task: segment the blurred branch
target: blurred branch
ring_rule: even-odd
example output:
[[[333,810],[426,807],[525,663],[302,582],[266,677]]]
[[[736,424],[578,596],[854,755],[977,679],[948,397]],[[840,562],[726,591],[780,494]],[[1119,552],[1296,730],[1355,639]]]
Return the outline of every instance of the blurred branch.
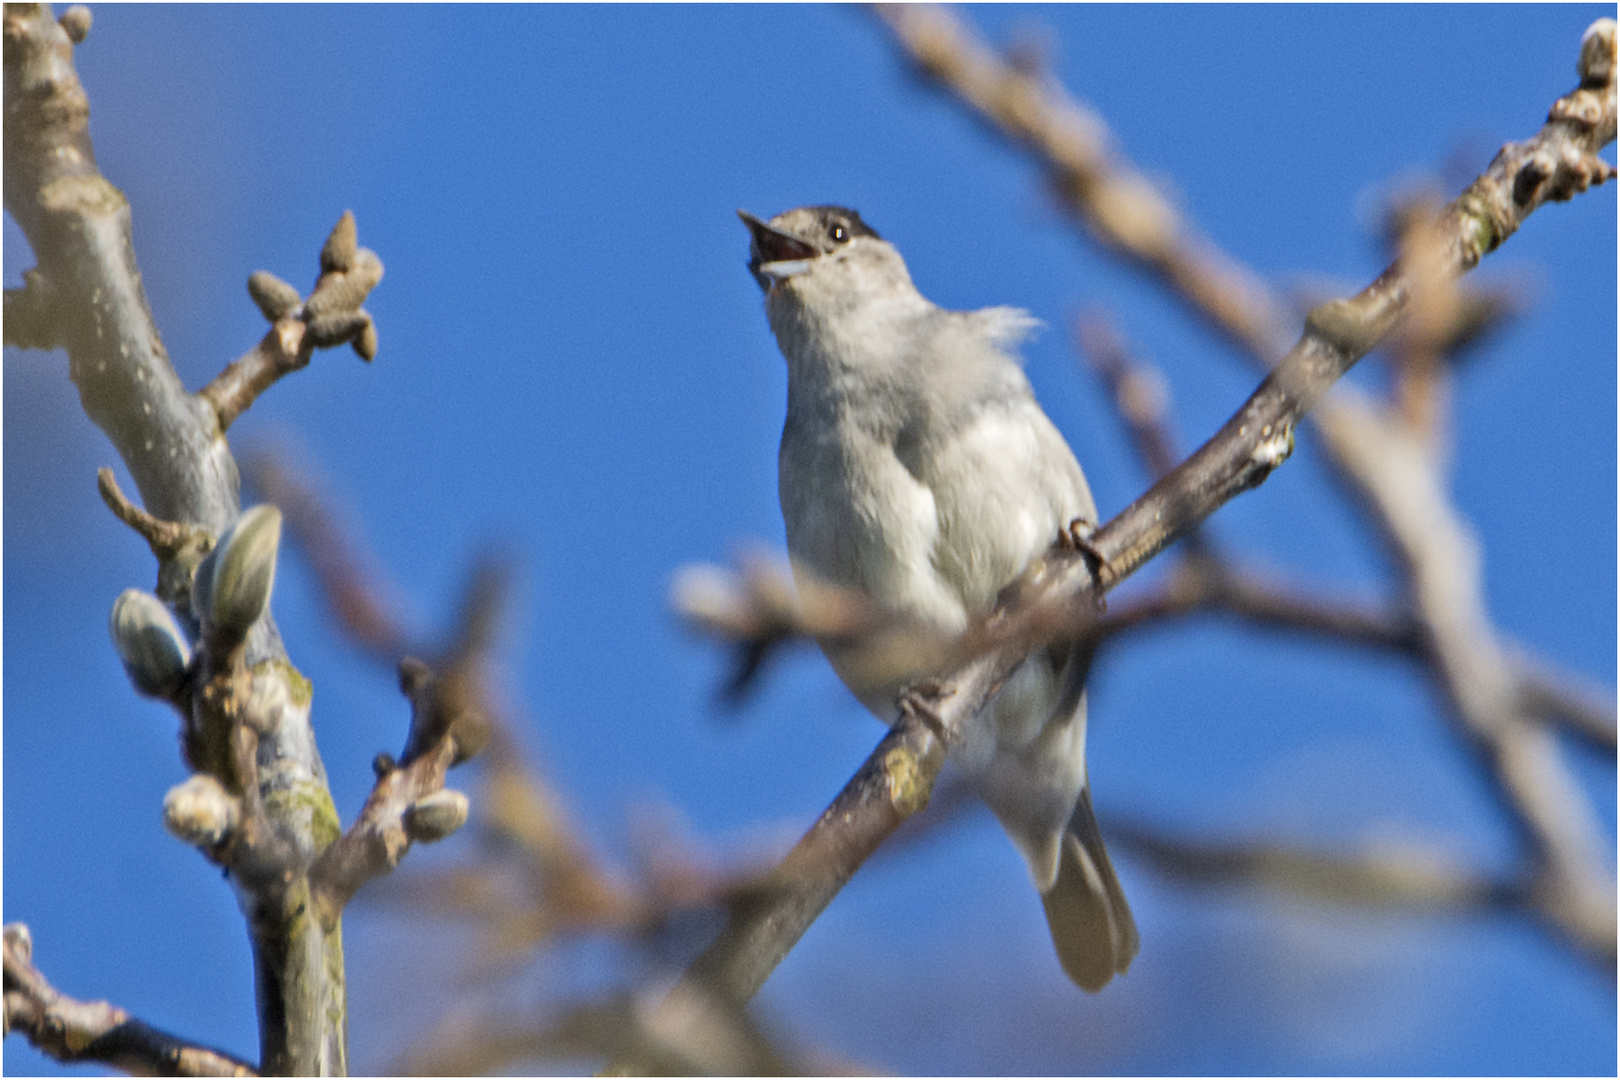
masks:
[[[789,1058],[741,1008],[714,1008],[707,1002],[686,1001],[683,1008],[660,1014],[645,1000],[626,994],[611,994],[602,1000],[569,1008],[559,1015],[538,1017],[523,1012],[443,1025],[389,1070],[408,1075],[460,1075],[493,1073],[528,1061],[585,1058],[604,1060],[627,1054],[651,1063],[657,1075],[773,1076],[808,1075],[810,1063]]]
[[[105,1001],[82,1002],[58,992],[32,964],[32,941],[26,925],[14,922],[4,928],[4,1008],[5,1032],[20,1031],[37,1049],[64,1063],[100,1063],[133,1075],[203,1077],[246,1077],[258,1075],[249,1064],[223,1052],[191,1043],[130,1017],[126,1011]]]
[[[1560,725],[1598,749],[1614,753],[1616,746],[1616,709],[1614,696],[1595,686],[1582,685],[1572,673],[1546,670],[1541,663],[1522,658],[1518,661],[1521,707],[1527,714]]]
[[[247,454],[243,465],[248,481],[283,511],[289,530],[311,564],[321,593],[340,627],[354,643],[391,667],[408,653],[419,651],[404,632],[405,620],[390,598],[391,593],[366,569],[370,562],[333,514],[312,482],[302,478],[286,462],[287,454],[262,451]]]
[[[1367,506],[1400,564],[1421,624],[1424,653],[1450,707],[1458,732],[1477,756],[1509,816],[1528,844],[1538,873],[1532,900],[1539,911],[1580,947],[1613,964],[1616,944],[1615,897],[1608,857],[1612,847],[1560,756],[1554,731],[1524,716],[1525,697],[1517,679],[1520,668],[1493,628],[1483,607],[1480,552],[1471,530],[1449,506],[1432,446],[1421,434],[1409,431],[1395,413],[1380,414],[1357,403],[1342,401],[1332,414],[1321,418],[1322,430],[1335,446],[1335,459],[1371,497]]]
[[[1202,884],[1260,885],[1316,900],[1379,907],[1461,911],[1522,907],[1525,891],[1519,886],[1483,878],[1453,863],[1440,851],[1411,844],[1381,844],[1354,855],[1323,854],[1272,843],[1200,844],[1186,841],[1145,825],[1113,820],[1108,835],[1167,875]]]
[[[1075,338],[1077,346],[1103,384],[1151,478],[1157,479],[1172,471],[1182,458],[1177,439],[1170,427],[1167,381],[1158,369],[1139,360],[1131,354],[1118,330],[1102,310],[1091,310],[1082,315],[1075,323]]]
[[[788,568],[754,551],[744,556],[739,574],[717,566],[695,565],[680,568],[671,585],[672,605],[692,628],[734,644],[734,667],[722,690],[722,701],[737,704],[755,685],[769,658],[792,642],[810,640],[838,641],[873,636],[889,622],[864,595],[806,578],[798,588]]]
[[[1270,581],[1255,572],[1238,569],[1218,559],[1190,555],[1177,564],[1158,588],[1114,605],[1099,624],[1099,635],[1106,639],[1170,619],[1202,613],[1225,613],[1263,627],[1294,633],[1308,633],[1344,644],[1376,648],[1411,656],[1418,653],[1420,638],[1416,621],[1402,613],[1341,598],[1313,595],[1296,585]]]

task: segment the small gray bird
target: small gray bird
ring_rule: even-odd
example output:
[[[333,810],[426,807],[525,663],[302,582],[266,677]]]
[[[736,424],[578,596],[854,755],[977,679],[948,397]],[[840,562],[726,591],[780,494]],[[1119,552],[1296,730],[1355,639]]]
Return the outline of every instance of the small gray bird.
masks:
[[[779,459],[779,494],[795,571],[862,593],[886,610],[957,633],[991,608],[999,592],[1078,519],[1094,523],[1097,514],[1086,480],[1066,442],[1041,409],[1011,350],[1038,322],[1025,311],[1000,306],[966,313],[940,309],[916,291],[901,255],[850,209],[814,205],[788,211],[767,222],[739,210],[752,235],[750,270],[764,291],[768,319],[788,366],[788,401]],[[1055,646],[1025,661],[970,728],[952,756],[1021,852],[1041,894],[1059,961],[1077,985],[1094,992],[1127,968],[1139,947],[1136,927],[1105,850],[1089,797],[1084,756],[1085,696],[1065,678],[1074,650]],[[843,681],[879,719],[894,721],[899,690],[934,672],[905,672],[875,681],[856,653],[828,642],[822,646]]]

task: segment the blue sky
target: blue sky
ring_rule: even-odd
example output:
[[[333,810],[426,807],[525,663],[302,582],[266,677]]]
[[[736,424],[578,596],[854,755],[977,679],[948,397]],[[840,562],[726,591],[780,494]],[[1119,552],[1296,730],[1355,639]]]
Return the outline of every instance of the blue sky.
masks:
[[[1068,327],[1081,306],[1101,305],[1169,378],[1177,427],[1189,446],[1212,432],[1252,388],[1250,370],[1160,289],[1071,232],[1044,193],[1038,169],[905,71],[881,26],[858,10],[820,7],[101,7],[78,55],[100,167],[129,196],[145,285],[180,377],[196,389],[264,332],[242,284],[261,268],[308,288],[320,242],[345,207],[388,268],[370,302],[382,343],[374,365],[335,350],[274,388],[231,431],[236,449],[295,443],[376,554],[423,634],[445,624],[472,555],[492,541],[517,553],[522,571],[505,659],[526,742],[603,850],[623,855],[635,805],[671,805],[716,850],[793,834],[831,798],[881,733],[816,656],[800,653],[729,723],[712,708],[724,656],[674,623],[666,592],[677,567],[783,542],[774,477],[786,377],[749,274],[737,206],[765,215],[814,201],[850,204],[903,252],[923,293],[948,308],[1017,304],[1048,324],[1024,352],[1036,392],[1085,465],[1104,517],[1140,493],[1145,480],[1097,383],[1076,364]],[[1239,891],[1187,891],[1117,856],[1144,942],[1130,976],[1090,999],[1063,980],[1018,857],[982,812],[857,877],[768,984],[760,1004],[792,1036],[899,1073],[1607,1073],[1615,1067],[1614,985],[1523,920],[1376,915]],[[1359,287],[1383,266],[1372,210],[1394,181],[1431,174],[1452,193],[1571,87],[1579,34],[1610,6],[989,7],[968,14],[996,42],[1043,26],[1057,77],[1108,120],[1122,148],[1218,243],[1283,288]],[[4,383],[4,919],[30,923],[41,968],[65,992],[113,1000],[150,1022],[252,1056],[256,1039],[246,934],[219,875],[160,829],[161,797],[183,777],[170,715],[129,691],[105,633],[106,613],[123,587],[151,585],[151,558],[95,497],[94,472],[114,451],[78,410],[61,356],[6,351]],[[1449,736],[1429,688],[1408,665],[1207,623],[1161,632],[1104,657],[1094,677],[1090,758],[1097,810],[1210,840],[1261,837],[1349,848],[1387,836],[1423,840],[1487,869],[1509,866],[1515,840],[1472,763]],[[1454,388],[1454,492],[1484,544],[1489,608],[1506,635],[1606,688],[1616,680],[1615,199],[1606,188],[1539,213],[1476,275],[1524,295],[1529,312],[1467,365]],[[1390,581],[1378,543],[1327,480],[1308,431],[1287,468],[1216,516],[1214,535],[1257,565],[1372,597]],[[345,819],[362,803],[376,751],[399,749],[406,713],[388,674],[361,660],[326,623],[302,557],[285,556],[273,605],[294,661],[316,683],[316,735]],[[354,1068],[383,1068],[403,1018],[436,1017],[443,989],[399,990],[399,923],[363,903],[347,916]],[[1570,754],[1613,840],[1614,763]],[[3,1050],[6,1072],[60,1071],[13,1038]],[[8,217],[4,277],[13,286],[32,259]]]

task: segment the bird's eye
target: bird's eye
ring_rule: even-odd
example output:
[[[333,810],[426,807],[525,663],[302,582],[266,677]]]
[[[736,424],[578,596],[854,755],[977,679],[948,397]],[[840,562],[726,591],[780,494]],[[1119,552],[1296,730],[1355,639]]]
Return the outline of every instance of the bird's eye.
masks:
[[[845,243],[849,238],[849,234],[845,225],[840,222],[835,222],[829,228],[829,235],[834,242],[839,243]]]

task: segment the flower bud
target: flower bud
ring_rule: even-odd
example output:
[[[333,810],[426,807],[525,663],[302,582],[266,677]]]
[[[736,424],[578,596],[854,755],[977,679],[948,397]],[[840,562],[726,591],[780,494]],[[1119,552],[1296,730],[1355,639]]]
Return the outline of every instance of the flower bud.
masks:
[[[357,246],[357,228],[353,212],[346,210],[330,234],[320,253],[320,266],[323,273],[347,271],[353,264]]]
[[[217,846],[236,825],[239,816],[238,803],[213,776],[199,773],[171,789],[164,799],[164,825],[172,835],[193,846],[209,848]]]
[[[357,310],[384,275],[384,266],[371,249],[361,248],[355,252],[348,268],[323,274],[317,287],[305,305],[306,316],[312,320],[332,313]]]
[[[120,595],[113,606],[109,622],[109,632],[128,676],[137,691],[147,697],[166,698],[173,696],[183,684],[190,661],[190,650],[171,614],[156,596],[134,589],[127,589]]]
[[[1596,20],[1583,34],[1577,68],[1584,87],[1602,87],[1611,81],[1616,58],[1616,20],[1606,17]]]
[[[362,309],[360,313],[367,315],[367,321],[363,329],[351,342],[351,346],[358,356],[369,363],[375,358],[379,347],[378,336],[374,321],[370,319],[369,314]]]
[[[256,271],[248,278],[248,290],[253,301],[267,320],[273,323],[296,312],[304,302],[295,287],[266,271]]]
[[[92,26],[92,16],[90,10],[82,4],[73,4],[59,17],[58,22],[70,40],[75,44],[80,44],[85,40]]]
[[[4,925],[3,934],[7,949],[18,955],[22,962],[27,963],[31,962],[32,950],[32,943],[31,932],[26,924],[19,922]]]
[[[403,816],[405,828],[414,841],[435,842],[449,836],[465,824],[469,811],[469,800],[464,793],[448,789],[441,789],[418,800],[406,809]]]
[[[221,536],[213,551],[199,563],[193,580],[192,597],[193,610],[206,625],[243,637],[267,609],[273,586],[282,519],[279,509],[269,503],[246,510]]]

